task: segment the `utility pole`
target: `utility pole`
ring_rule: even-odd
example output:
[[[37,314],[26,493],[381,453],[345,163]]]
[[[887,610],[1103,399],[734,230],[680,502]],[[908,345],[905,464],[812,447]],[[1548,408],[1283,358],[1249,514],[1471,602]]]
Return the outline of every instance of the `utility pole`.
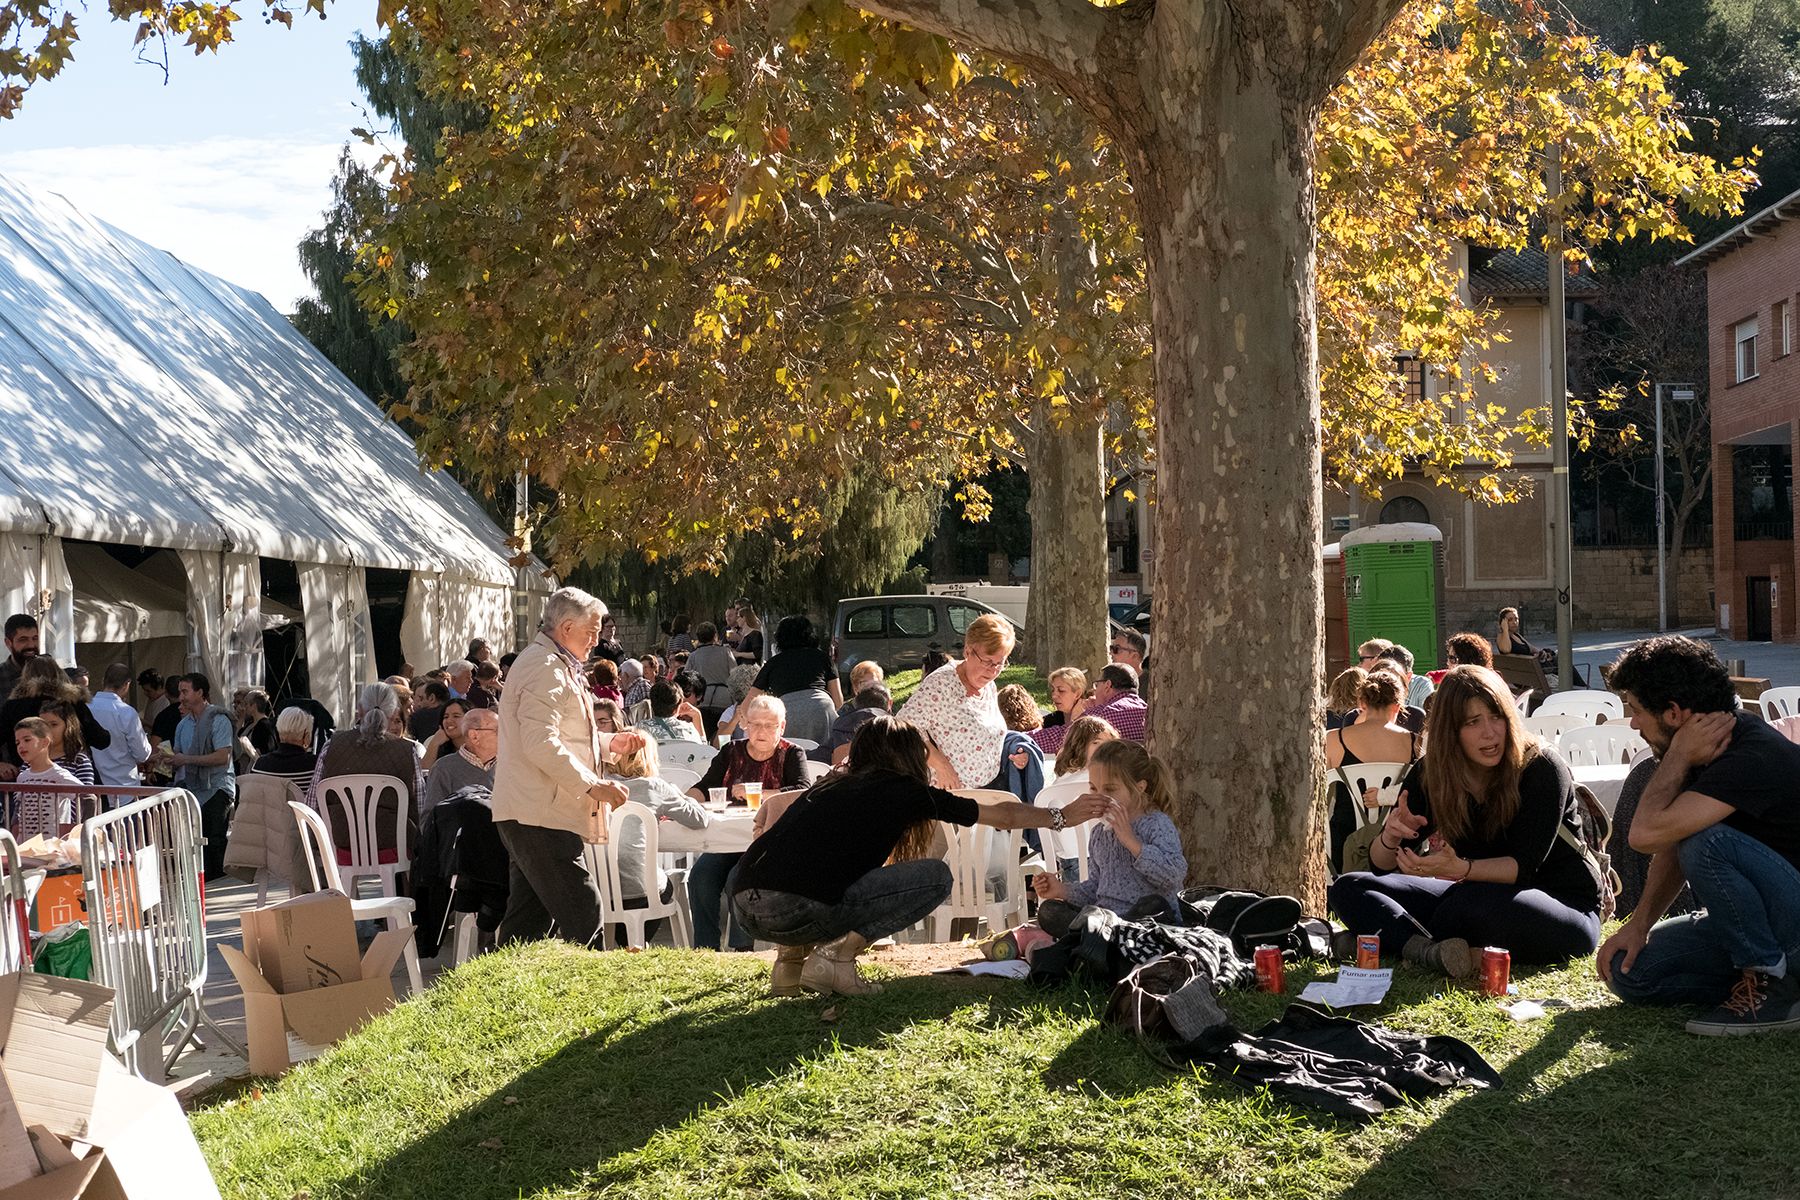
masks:
[[[1547,246],[1550,330],[1550,387],[1553,418],[1553,465],[1550,502],[1550,521],[1553,537],[1553,576],[1556,595],[1556,629],[1558,653],[1558,690],[1565,690],[1573,685],[1571,500],[1567,400],[1567,361],[1565,283],[1566,267],[1563,256],[1563,224],[1556,204],[1562,192],[1559,145],[1552,144],[1546,152],[1546,185],[1549,204]]]
[[[529,522],[529,463],[527,459],[515,476],[513,539],[519,552],[525,556],[531,553],[531,532]],[[515,581],[513,597],[513,608],[515,624],[515,652],[522,651],[533,635],[529,625],[528,589],[527,585],[529,565],[525,563],[515,568]]]
[[[1658,632],[1667,632],[1667,571],[1665,525],[1666,506],[1665,487],[1664,419],[1663,397],[1666,389],[1673,400],[1690,403],[1695,397],[1694,385],[1658,383],[1655,387],[1655,485],[1658,589]]]

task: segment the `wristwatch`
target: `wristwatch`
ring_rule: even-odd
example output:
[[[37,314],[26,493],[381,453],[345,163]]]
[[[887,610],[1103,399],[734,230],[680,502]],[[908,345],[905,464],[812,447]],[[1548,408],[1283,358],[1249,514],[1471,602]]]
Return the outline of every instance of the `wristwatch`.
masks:
[[[1061,807],[1050,809],[1050,821],[1049,828],[1054,831],[1062,831],[1065,827],[1065,816]]]

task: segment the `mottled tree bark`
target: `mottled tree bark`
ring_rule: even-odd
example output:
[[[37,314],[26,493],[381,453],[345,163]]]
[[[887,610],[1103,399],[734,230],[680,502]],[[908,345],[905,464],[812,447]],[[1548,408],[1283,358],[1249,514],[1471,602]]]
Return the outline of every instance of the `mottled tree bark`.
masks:
[[[1027,621],[1032,660],[1043,673],[1062,666],[1075,666],[1091,673],[1106,661],[1107,612],[1105,598],[1108,576],[1105,518],[1105,473],[1100,421],[1094,417],[1056,425],[1041,420],[1027,442],[1030,495],[1032,566]]]
[[[1319,909],[1325,880],[1318,683],[1322,649],[1313,143],[1319,104],[1400,7],[1403,0],[1133,0],[1105,9],[1080,0],[858,0],[867,10],[969,43],[1022,64],[1063,86],[1104,126],[1129,156],[1149,263],[1156,351],[1158,581],[1153,602],[1154,748],[1174,768],[1191,879],[1286,892]]]

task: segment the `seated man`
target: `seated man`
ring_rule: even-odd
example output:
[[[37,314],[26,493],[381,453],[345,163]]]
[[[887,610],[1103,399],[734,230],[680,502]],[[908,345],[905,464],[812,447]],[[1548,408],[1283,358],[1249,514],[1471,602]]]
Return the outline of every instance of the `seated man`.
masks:
[[[476,708],[468,711],[460,721],[464,744],[456,753],[441,753],[430,770],[420,805],[421,820],[430,809],[465,787],[478,786],[491,790],[494,782],[494,764],[498,741],[498,713],[493,709]]]
[[[1597,972],[1626,1002],[1714,1004],[1718,1007],[1687,1023],[1688,1031],[1704,1035],[1742,1034],[1800,1028],[1800,982],[1789,971],[1789,960],[1800,953],[1800,796],[1793,791],[1800,774],[1800,749],[1753,715],[1736,711],[1737,697],[1726,671],[1708,646],[1686,638],[1665,635],[1634,645],[1614,664],[1612,680],[1636,729],[1661,759],[1632,816],[1630,846],[1653,856],[1637,908],[1622,928],[1599,946]],[[1686,880],[1700,912],[1659,921]]]
[[[839,765],[847,758],[849,747],[857,729],[869,720],[880,715],[890,715],[892,708],[891,692],[883,683],[878,681],[866,685],[856,692],[843,713],[836,718],[825,741],[814,751],[809,752],[809,757],[816,761]]]
[[[1093,702],[1084,710],[1083,715],[1100,718],[1110,725],[1121,739],[1142,743],[1146,738],[1148,716],[1146,703],[1138,693],[1138,676],[1133,667],[1114,661],[1102,668],[1095,682]],[[1070,726],[1060,725],[1031,730],[1028,735],[1046,755],[1054,755],[1060,748]]]
[[[659,742],[685,741],[704,742],[703,737],[693,724],[676,715],[682,704],[682,698],[674,683],[668,680],[657,680],[648,691],[652,717],[636,726],[640,732]]]

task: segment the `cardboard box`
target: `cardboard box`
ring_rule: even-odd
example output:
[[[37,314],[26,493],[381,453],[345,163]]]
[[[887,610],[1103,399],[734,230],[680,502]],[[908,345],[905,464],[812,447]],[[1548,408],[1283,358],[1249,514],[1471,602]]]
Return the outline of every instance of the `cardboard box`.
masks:
[[[323,890],[242,914],[244,952],[261,975],[280,993],[290,994],[313,988],[330,988],[363,979],[350,900],[341,892]]]
[[[24,972],[0,976],[0,1065],[24,1126],[43,1125],[60,1137],[85,1140],[101,1069],[113,1004],[113,990],[92,983]]]
[[[254,1075],[277,1076],[290,1065],[287,1029],[314,1045],[328,1045],[349,1034],[394,1004],[391,974],[409,940],[414,936],[410,928],[379,933],[356,967],[351,982],[286,992],[276,987],[249,957],[232,946],[221,946],[222,955],[243,991],[250,1068]]]

